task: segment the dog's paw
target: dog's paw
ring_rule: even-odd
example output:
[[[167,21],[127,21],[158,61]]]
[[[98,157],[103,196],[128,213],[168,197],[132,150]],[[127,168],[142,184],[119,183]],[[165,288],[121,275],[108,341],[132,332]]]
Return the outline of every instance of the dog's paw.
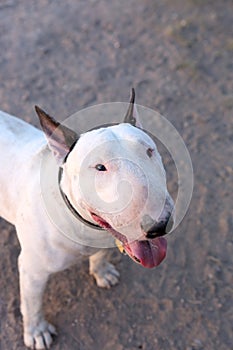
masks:
[[[105,263],[99,266],[98,269],[94,269],[90,271],[90,274],[94,276],[95,279],[98,286],[102,288],[109,288],[117,284],[119,281],[120,274],[112,264],[108,262],[105,262]]]
[[[35,327],[31,327],[24,332],[24,342],[26,346],[32,349],[40,350],[45,349],[49,349],[53,341],[53,336],[57,334],[55,327],[44,320],[43,320]]]

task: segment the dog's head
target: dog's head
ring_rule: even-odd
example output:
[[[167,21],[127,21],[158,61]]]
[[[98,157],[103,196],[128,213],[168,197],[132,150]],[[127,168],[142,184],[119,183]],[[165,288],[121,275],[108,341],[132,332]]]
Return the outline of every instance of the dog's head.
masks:
[[[162,237],[168,232],[168,223],[172,223],[173,202],[167,190],[165,172],[160,155],[152,138],[142,129],[134,101],[135,94],[133,89],[128,111],[122,123],[92,130],[80,135],[60,124],[36,106],[36,110],[50,147],[62,169],[61,187],[72,206],[85,220],[97,224],[112,234],[120,243],[130,257],[145,267],[153,267],[158,265],[164,258],[166,254],[166,240]]]

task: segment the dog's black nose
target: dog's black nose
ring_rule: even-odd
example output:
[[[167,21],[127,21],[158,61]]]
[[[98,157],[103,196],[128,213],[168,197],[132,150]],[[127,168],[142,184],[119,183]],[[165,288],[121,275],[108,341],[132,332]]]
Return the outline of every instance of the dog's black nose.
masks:
[[[169,213],[166,217],[157,221],[153,220],[150,216],[147,215],[143,217],[143,222],[142,220],[141,226],[143,230],[145,233],[146,238],[151,239],[163,236],[169,232],[173,225],[173,220],[170,214]]]

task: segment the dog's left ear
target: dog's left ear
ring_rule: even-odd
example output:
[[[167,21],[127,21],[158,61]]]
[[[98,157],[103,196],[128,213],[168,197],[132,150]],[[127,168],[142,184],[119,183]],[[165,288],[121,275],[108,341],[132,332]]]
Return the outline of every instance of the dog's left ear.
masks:
[[[35,106],[35,109],[40,121],[41,126],[45,134],[48,141],[48,144],[54,155],[59,165],[61,165],[65,158],[68,153],[70,152],[71,148],[78,139],[79,137],[75,132],[63,125],[62,125],[37,106]]]
[[[135,90],[136,89],[132,88],[130,102],[127,112],[124,119],[123,123],[128,123],[136,127],[141,128],[142,128],[141,122],[140,122],[138,113],[137,108],[135,104]]]

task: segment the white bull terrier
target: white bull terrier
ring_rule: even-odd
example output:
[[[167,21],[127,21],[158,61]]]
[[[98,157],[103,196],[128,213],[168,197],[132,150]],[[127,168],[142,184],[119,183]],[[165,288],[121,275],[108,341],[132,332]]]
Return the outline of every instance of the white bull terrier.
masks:
[[[23,319],[25,345],[33,349],[42,349],[49,348],[56,333],[55,328],[44,319],[42,308],[42,296],[49,276],[76,263],[83,254],[89,256],[90,272],[95,278],[98,286],[108,288],[118,282],[119,274],[113,265],[106,261],[106,249],[101,249],[94,244],[86,245],[79,243],[79,234],[85,233],[98,242],[100,234],[116,238],[121,247],[133,260],[148,268],[156,266],[166,257],[166,240],[161,236],[165,235],[167,225],[173,210],[173,202],[167,190],[165,173],[161,158],[153,140],[141,127],[134,102],[135,94],[133,89],[128,111],[122,123],[93,130],[79,136],[72,130],[60,124],[36,106],[43,132],[23,121],[0,111],[0,150],[1,156],[0,179],[0,215],[15,226],[21,247],[21,252],[18,260],[20,280],[21,308]],[[55,208],[57,202],[62,201],[63,205],[74,216],[77,238],[76,242],[61,232],[48,215],[41,192],[41,160],[47,151],[54,155],[60,170],[59,182],[60,192],[53,192],[49,188],[47,194],[51,196]],[[121,193],[123,199],[119,202],[118,183],[123,179],[131,185],[130,199],[127,190]],[[95,183],[95,191],[83,191],[82,184],[86,186],[85,178]],[[93,200],[94,195],[101,200]],[[65,211],[61,216],[66,216]]]

